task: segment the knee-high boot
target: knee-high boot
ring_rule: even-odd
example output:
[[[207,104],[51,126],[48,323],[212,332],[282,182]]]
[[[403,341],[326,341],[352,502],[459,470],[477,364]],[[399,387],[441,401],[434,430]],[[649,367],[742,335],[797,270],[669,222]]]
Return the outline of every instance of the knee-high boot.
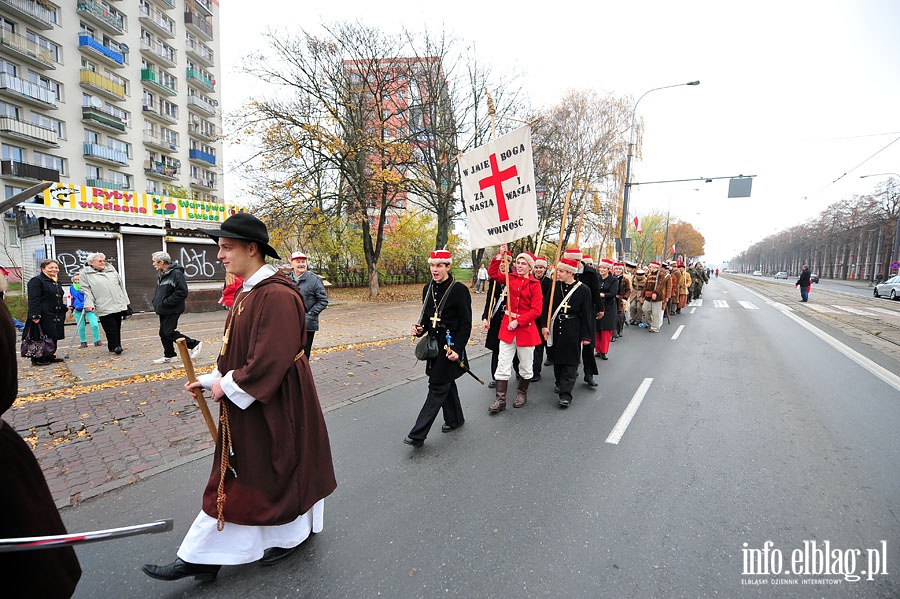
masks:
[[[489,413],[497,413],[506,409],[506,398],[508,386],[508,381],[497,380],[495,390],[495,401],[489,406]]]
[[[530,381],[524,379],[519,381],[515,398],[513,404],[513,408],[519,408],[524,406],[527,402],[527,394]]]

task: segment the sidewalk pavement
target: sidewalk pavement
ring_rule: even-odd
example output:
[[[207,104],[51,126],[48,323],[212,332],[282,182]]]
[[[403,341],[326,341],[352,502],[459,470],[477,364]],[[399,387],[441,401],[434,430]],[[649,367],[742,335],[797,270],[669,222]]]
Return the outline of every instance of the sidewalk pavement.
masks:
[[[186,379],[179,359],[161,366],[151,362],[162,355],[156,314],[141,314],[123,322],[123,353],[118,356],[89,342],[89,348],[79,349],[74,326],[66,326],[67,338],[59,342],[58,357],[69,356],[63,364],[34,368],[28,360],[19,358],[19,397],[4,419],[32,446],[58,507],[72,505],[212,453],[214,445],[194,398],[182,389]],[[408,330],[418,317],[421,305],[416,301],[379,304],[332,304],[320,315],[320,330],[316,335],[310,363],[323,410],[327,412],[425,376],[423,363],[413,357],[414,341]],[[198,374],[210,371],[220,347],[226,312],[184,314],[178,323],[181,333],[203,340],[204,348],[194,364]],[[485,354],[484,335],[477,321],[467,350],[471,359]],[[473,295],[473,312],[480,315],[483,298]]]

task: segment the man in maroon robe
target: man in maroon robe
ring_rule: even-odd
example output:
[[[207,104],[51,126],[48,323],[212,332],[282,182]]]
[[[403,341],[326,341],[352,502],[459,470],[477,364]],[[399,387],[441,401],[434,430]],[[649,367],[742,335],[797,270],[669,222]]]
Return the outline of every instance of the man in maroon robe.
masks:
[[[236,565],[260,560],[263,565],[271,565],[289,556],[310,534],[322,531],[324,500],[336,487],[328,434],[305,351],[305,309],[298,290],[287,277],[265,262],[265,256],[279,257],[269,245],[265,224],[249,214],[239,213],[228,218],[218,230],[204,231],[219,242],[218,258],[228,272],[245,279],[229,313],[216,370],[185,386],[188,391],[200,386],[211,391],[212,399],[220,404],[219,432],[212,471],[204,493],[202,509],[181,544],[176,561],[164,566],[148,565],[142,569],[151,577],[169,581],[193,575],[197,580],[214,580],[221,565]]]

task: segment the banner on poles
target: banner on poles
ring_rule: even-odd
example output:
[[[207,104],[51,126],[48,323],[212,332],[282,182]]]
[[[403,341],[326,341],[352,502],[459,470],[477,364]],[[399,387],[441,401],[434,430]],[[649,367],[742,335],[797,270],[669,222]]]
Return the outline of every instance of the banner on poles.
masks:
[[[472,250],[514,241],[539,231],[530,127],[522,127],[460,156],[458,160],[463,198],[465,205]]]

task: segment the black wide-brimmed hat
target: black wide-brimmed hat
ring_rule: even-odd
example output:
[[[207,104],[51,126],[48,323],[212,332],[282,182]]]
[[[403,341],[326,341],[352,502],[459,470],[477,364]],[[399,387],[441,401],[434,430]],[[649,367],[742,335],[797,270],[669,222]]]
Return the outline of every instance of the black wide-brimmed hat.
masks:
[[[281,259],[276,251],[268,244],[269,238],[266,226],[262,221],[248,213],[241,212],[231,216],[223,222],[220,229],[201,229],[202,232],[217,241],[221,237],[254,242],[258,244],[263,253],[276,259]]]

